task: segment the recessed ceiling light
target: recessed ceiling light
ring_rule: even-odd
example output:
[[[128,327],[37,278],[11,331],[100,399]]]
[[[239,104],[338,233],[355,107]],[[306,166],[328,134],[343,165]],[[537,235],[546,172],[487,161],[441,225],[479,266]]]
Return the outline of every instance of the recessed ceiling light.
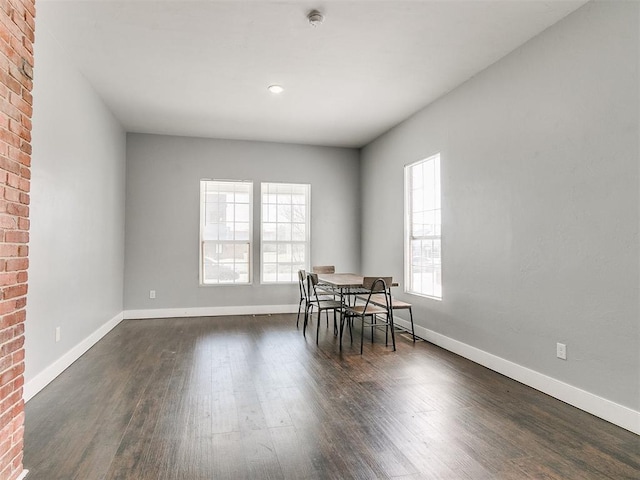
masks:
[[[271,93],[278,94],[282,93],[284,90],[284,89],[281,85],[273,84],[268,87],[268,89]]]

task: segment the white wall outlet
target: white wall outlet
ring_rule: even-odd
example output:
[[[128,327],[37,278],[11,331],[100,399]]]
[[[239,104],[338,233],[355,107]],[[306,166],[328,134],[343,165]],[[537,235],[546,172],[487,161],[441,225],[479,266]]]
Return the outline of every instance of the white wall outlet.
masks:
[[[55,332],[55,342],[59,342],[61,338],[61,327],[56,327]]]
[[[154,290],[150,290],[149,294],[149,298],[151,299],[155,299],[156,297],[156,291]]]
[[[566,344],[561,343],[557,343],[557,357],[561,359],[565,360],[567,359]]]

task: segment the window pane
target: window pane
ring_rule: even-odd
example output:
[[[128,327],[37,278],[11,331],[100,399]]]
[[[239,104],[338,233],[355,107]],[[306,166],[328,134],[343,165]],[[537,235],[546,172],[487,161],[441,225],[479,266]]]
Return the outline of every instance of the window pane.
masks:
[[[268,282],[277,282],[277,264],[273,263],[263,263],[262,273],[263,277],[263,281]]]
[[[306,239],[306,224],[298,223],[292,225],[292,239],[293,241],[297,241],[304,242]]]
[[[306,209],[304,205],[296,205],[292,207],[292,216],[291,221],[294,222],[303,222],[305,221]]]
[[[262,282],[274,282],[291,283],[297,281],[297,271],[301,269],[308,269],[309,234],[309,203],[310,189],[308,184],[263,183],[261,196],[263,205],[262,230]]]
[[[262,240],[265,241],[271,241],[276,240],[277,224],[275,223],[263,223],[263,235]]]
[[[279,223],[277,226],[277,241],[290,241],[292,236],[292,225],[289,223]]]
[[[292,216],[291,209],[292,211],[291,205],[278,205],[277,210],[277,221],[280,222],[291,222],[292,218]]]
[[[250,220],[250,211],[249,204],[238,204],[235,208],[235,221],[244,222],[248,223]]]
[[[297,263],[302,262],[304,261],[305,253],[305,245],[303,244],[292,244],[291,247],[291,261]]]
[[[438,154],[427,159],[407,167],[405,171],[406,179],[405,195],[408,208],[406,215],[409,228],[406,241],[405,268],[405,287],[408,292],[442,298],[441,271],[441,220],[440,159]]]
[[[202,284],[221,284],[250,283],[251,261],[251,204],[252,182],[241,182],[206,180],[201,180],[201,220],[200,228],[201,250],[200,280]]]

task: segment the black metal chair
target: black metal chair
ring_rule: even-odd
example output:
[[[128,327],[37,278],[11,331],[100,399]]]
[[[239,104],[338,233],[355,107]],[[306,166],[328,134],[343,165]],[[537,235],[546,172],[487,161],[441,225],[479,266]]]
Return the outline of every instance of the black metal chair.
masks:
[[[414,323],[412,313],[412,306],[410,303],[399,300],[394,297],[391,297],[391,304],[392,314],[395,310],[408,309],[410,317],[411,331],[414,344],[416,341]],[[385,301],[382,295],[377,294],[371,296],[371,302],[377,305],[381,306],[385,306]]]
[[[312,272],[316,274],[335,274],[335,265],[322,265],[320,266],[312,266]],[[318,285],[319,294],[323,295],[327,295],[332,296],[335,300],[336,293],[330,285],[324,284],[320,282]]]
[[[305,316],[307,311],[308,295],[306,289],[306,270],[298,270],[298,277],[299,291],[300,295],[298,312],[297,317],[296,326],[298,329],[299,323],[299,317],[301,313],[303,302],[305,306]]]
[[[320,319],[322,311],[327,312],[327,319],[328,317],[328,311],[332,310],[334,318],[334,334],[336,334],[338,329],[336,312],[341,312],[342,306],[342,302],[337,300],[330,300],[322,299],[317,290],[318,282],[318,275],[315,273],[309,273],[307,276],[308,285],[307,290],[309,296],[308,307],[305,313],[305,318],[303,330],[303,335],[306,331],[306,327],[309,319],[312,315],[313,309],[314,307],[318,309],[317,331],[316,342],[317,344],[319,340]]]
[[[361,343],[360,354],[363,353],[364,330],[366,326],[371,327],[372,344],[373,343],[375,334],[375,329],[381,327],[385,327],[385,345],[388,345],[389,330],[391,330],[391,335],[393,348],[394,352],[396,349],[391,297],[390,288],[392,284],[392,277],[364,277],[362,292],[366,292],[363,297],[364,304],[360,303],[353,305],[346,305],[341,321],[339,334],[340,338],[340,348],[342,348],[342,336],[345,322],[351,322],[358,317],[361,321]],[[375,295],[379,302],[374,303],[371,298]],[[347,324],[351,327],[351,323]]]

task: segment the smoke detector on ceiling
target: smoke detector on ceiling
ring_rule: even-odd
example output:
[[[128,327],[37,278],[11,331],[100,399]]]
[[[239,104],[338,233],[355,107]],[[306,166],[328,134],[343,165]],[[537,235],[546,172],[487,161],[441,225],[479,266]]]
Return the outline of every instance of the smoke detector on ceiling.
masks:
[[[324,17],[320,12],[316,10],[312,10],[308,15],[307,18],[311,26],[316,27],[323,23],[324,19]]]

